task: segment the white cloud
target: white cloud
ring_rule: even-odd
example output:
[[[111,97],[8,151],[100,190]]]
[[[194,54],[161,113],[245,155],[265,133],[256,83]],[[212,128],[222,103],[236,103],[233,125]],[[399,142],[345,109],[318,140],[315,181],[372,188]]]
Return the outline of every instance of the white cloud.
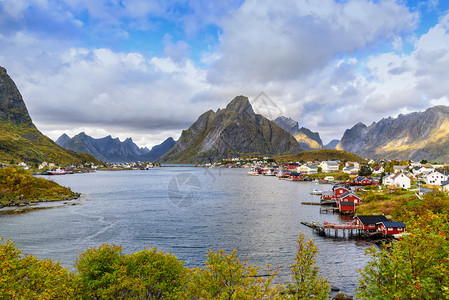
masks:
[[[417,16],[409,12],[407,8],[393,1],[382,1],[375,3],[365,0],[352,0],[339,4],[331,0],[325,0],[317,2],[286,0],[280,5],[276,2],[248,0],[236,13],[225,20],[222,25],[224,33],[221,37],[221,46],[222,56],[212,67],[209,78],[213,83],[245,81],[266,83],[272,81],[282,81],[300,78],[325,67],[330,61],[343,54],[349,55],[373,45],[380,41],[394,40],[397,36],[415,29]]]

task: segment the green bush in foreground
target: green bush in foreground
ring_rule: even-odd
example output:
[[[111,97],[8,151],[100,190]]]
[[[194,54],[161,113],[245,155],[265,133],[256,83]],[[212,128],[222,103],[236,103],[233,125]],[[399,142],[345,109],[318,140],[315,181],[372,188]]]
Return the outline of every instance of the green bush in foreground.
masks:
[[[273,285],[272,281],[276,273],[271,271],[268,265],[268,276],[259,274],[259,269],[239,260],[235,250],[229,254],[221,250],[208,252],[204,268],[186,268],[172,253],[165,253],[154,248],[145,250],[128,255],[122,252],[122,247],[114,245],[102,245],[97,248],[88,249],[78,257],[75,267],[77,271],[72,273],[50,260],[40,260],[32,256],[25,256],[9,241],[0,245],[0,299],[209,299],[326,299],[329,294],[329,286],[326,280],[318,277],[318,268],[314,267],[317,249],[312,240],[307,242],[302,233],[298,240],[298,251],[295,264],[291,265],[295,282],[287,287]]]
[[[372,247],[367,250],[367,254],[371,256],[371,260],[361,272],[361,278],[357,296],[364,299],[449,299],[449,243],[447,239],[449,232],[449,219],[447,215],[438,215],[428,211],[413,219],[413,228],[389,249],[378,250]]]

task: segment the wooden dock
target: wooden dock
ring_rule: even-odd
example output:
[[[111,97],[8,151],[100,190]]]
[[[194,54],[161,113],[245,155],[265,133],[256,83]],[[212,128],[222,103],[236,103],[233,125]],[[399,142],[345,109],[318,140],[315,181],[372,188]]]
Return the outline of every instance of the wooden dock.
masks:
[[[318,232],[319,235],[324,236],[331,236],[331,232],[333,231],[333,236],[338,237],[340,231],[344,237],[351,237],[355,236],[360,237],[362,232],[363,228],[352,223],[341,224],[335,223],[330,223],[326,222],[322,223],[313,221],[309,222],[302,222],[300,223],[311,228]]]
[[[302,205],[323,205],[321,203],[313,202],[301,202]]]

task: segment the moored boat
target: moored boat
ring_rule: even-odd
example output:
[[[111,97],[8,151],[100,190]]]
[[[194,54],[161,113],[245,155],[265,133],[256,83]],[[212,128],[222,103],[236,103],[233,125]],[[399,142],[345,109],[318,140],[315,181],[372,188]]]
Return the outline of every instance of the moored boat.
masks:
[[[63,169],[59,168],[55,170],[51,170],[47,171],[47,174],[50,175],[65,175],[66,173],[67,172]]]

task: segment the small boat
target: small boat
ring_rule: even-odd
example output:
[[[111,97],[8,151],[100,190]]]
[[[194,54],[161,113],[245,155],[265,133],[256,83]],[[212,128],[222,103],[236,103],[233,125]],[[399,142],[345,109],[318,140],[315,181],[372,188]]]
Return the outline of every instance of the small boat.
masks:
[[[253,176],[259,176],[259,172],[254,170],[251,171],[250,172],[249,170],[248,175]]]
[[[47,174],[50,175],[65,175],[66,173],[67,172],[63,169],[59,168],[55,170],[51,170],[47,171]]]
[[[312,189],[311,194],[314,195],[321,195],[324,193],[321,191],[316,189]]]

